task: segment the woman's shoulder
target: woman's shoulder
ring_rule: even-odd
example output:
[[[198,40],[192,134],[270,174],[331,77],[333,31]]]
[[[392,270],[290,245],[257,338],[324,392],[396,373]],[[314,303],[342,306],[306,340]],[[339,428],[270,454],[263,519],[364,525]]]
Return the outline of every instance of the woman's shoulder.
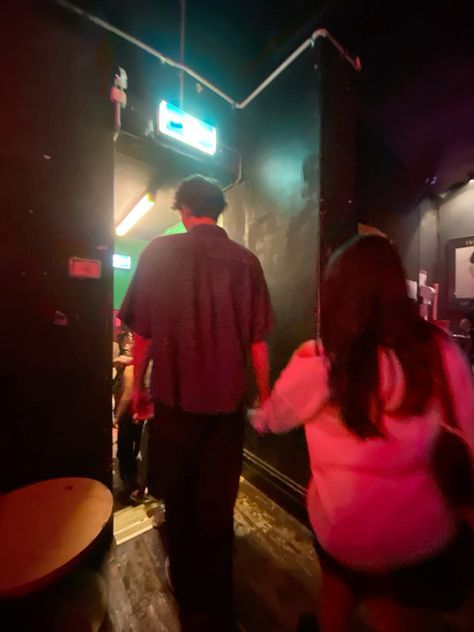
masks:
[[[307,340],[300,344],[294,352],[292,356],[302,358],[310,357],[314,357],[316,354],[316,340]]]
[[[309,340],[305,341],[294,351],[293,357],[304,359],[309,358],[319,357],[324,355],[324,351],[321,342],[314,339]]]
[[[283,381],[298,384],[303,388],[308,384],[312,387],[318,382],[322,380],[325,382],[327,379],[328,365],[326,357],[323,352],[320,344],[315,340],[309,340],[304,342],[295,350],[280,377]]]

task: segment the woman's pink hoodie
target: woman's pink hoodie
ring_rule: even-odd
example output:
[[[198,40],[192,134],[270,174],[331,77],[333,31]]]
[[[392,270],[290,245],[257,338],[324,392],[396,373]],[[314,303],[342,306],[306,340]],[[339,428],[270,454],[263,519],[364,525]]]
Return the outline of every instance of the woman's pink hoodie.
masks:
[[[318,354],[315,341],[308,341],[297,350],[275,384],[271,397],[255,414],[252,423],[261,432],[284,433],[304,424],[311,468],[311,478],[307,498],[308,512],[315,534],[325,550],[345,565],[362,570],[380,572],[412,564],[434,555],[441,550],[454,538],[457,528],[456,520],[440,493],[431,473],[431,455],[443,421],[442,408],[435,397],[422,415],[402,418],[396,414],[405,392],[405,381],[401,366],[393,351],[379,349],[379,396],[383,404],[382,422],[385,438],[361,440],[344,426],[337,408],[329,402],[328,379],[328,362],[325,356]],[[458,422],[474,458],[474,391],[471,370],[456,344],[446,339],[441,343],[441,352]]]

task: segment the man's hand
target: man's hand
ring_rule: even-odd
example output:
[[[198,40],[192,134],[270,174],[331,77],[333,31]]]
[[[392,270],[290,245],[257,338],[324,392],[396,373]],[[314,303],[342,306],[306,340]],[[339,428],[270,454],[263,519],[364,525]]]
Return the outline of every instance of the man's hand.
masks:
[[[259,409],[255,410],[249,411],[248,415],[248,419],[250,423],[253,428],[258,434],[262,436],[268,433],[268,427],[266,422],[265,415]]]
[[[267,345],[265,341],[262,341],[251,344],[251,357],[256,383],[259,395],[259,407],[261,407],[270,396],[269,369],[269,361]]]

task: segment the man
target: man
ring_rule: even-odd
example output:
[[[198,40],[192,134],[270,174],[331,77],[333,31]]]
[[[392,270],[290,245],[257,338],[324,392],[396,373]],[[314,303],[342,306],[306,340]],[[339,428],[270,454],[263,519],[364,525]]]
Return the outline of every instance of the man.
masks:
[[[187,233],[156,238],[144,251],[119,316],[135,333],[135,406],[138,411],[147,402],[143,392],[143,377],[149,357],[153,360],[151,394],[155,407],[155,418],[150,431],[149,465],[152,478],[160,488],[166,509],[166,531],[172,581],[181,615],[182,629],[222,632],[233,629],[232,612],[232,576],[233,512],[241,471],[244,422],[244,400],[247,384],[247,355],[251,359],[261,401],[269,396],[269,367],[266,337],[271,327],[271,310],[268,292],[258,259],[247,249],[230,240],[216,223],[226,204],[223,193],[215,181],[196,175],[185,179],[176,192],[174,206],[181,214]]]

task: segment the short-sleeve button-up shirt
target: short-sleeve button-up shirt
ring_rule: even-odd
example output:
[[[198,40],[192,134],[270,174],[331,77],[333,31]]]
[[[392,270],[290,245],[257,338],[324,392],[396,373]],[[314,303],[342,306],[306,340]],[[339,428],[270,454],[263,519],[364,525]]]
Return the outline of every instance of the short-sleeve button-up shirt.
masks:
[[[271,329],[272,320],[270,300],[260,263],[255,255],[229,238],[224,230],[215,225],[200,224],[184,234],[159,237],[150,243],[143,253],[119,314],[120,319],[135,332],[151,340],[151,357],[153,364],[150,389],[152,397],[163,404],[193,413],[214,414],[235,411],[242,405],[247,385],[247,354],[252,343],[264,340]]]

